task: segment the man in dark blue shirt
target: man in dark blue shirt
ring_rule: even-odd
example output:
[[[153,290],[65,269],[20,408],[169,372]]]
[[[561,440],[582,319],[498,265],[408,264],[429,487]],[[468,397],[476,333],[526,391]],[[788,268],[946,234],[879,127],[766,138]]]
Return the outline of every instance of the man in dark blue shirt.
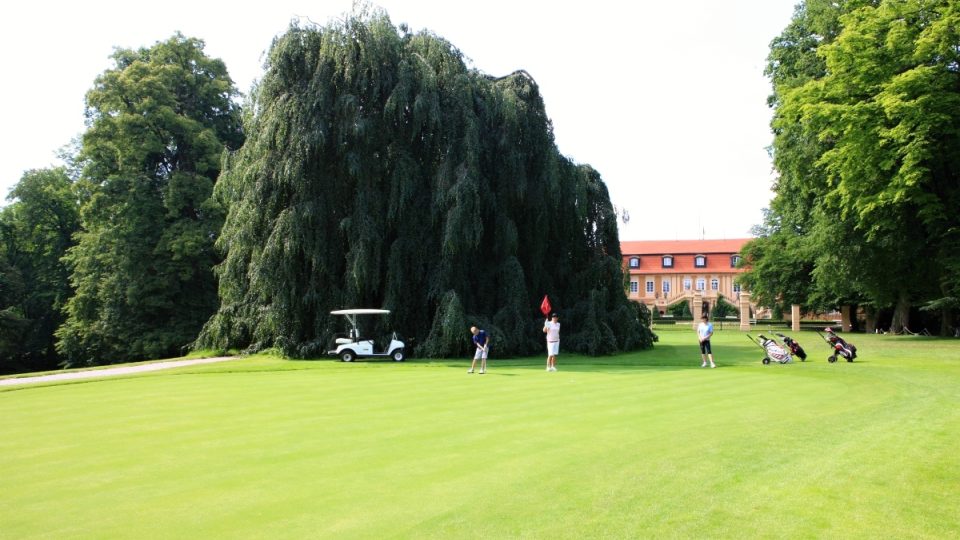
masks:
[[[486,366],[489,350],[489,337],[485,331],[474,326],[470,330],[473,335],[472,340],[476,348],[472,364],[467,373],[473,373],[478,359],[481,360],[480,374],[484,374],[486,370]]]

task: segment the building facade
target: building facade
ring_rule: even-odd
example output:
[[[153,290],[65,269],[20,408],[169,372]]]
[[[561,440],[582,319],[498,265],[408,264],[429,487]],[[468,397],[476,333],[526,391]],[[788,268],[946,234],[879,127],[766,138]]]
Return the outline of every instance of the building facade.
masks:
[[[745,270],[737,267],[740,261],[740,250],[749,239],[726,240],[629,241],[620,242],[624,267],[629,277],[628,296],[631,300],[644,303],[652,310],[656,309],[662,314],[671,306],[682,301],[690,302],[697,293],[702,297],[705,310],[710,311],[720,297],[738,307],[740,289],[733,279]]]

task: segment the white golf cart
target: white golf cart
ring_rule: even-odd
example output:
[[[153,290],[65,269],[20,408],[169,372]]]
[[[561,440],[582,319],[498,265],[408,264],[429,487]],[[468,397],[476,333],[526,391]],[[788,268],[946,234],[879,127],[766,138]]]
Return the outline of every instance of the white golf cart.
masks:
[[[346,317],[350,327],[347,334],[338,334],[335,338],[333,350],[327,351],[330,355],[339,357],[342,362],[351,362],[358,358],[391,358],[398,363],[405,360],[404,342],[400,340],[396,332],[392,332],[388,344],[385,339],[379,344],[372,338],[361,336],[357,317],[361,315],[382,315],[389,314],[390,310],[380,309],[347,309],[331,311],[331,315],[342,315]]]

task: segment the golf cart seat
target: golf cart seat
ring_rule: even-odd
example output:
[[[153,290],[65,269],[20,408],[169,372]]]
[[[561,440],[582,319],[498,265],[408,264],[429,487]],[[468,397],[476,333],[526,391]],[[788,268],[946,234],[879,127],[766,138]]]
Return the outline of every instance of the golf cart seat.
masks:
[[[359,333],[356,329],[352,329],[347,333],[339,333],[335,334],[334,338],[334,342],[336,346],[356,343],[359,341]]]

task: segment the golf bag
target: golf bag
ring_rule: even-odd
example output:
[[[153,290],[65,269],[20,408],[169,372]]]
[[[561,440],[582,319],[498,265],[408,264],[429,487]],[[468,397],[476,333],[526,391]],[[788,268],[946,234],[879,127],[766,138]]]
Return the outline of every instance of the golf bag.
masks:
[[[773,361],[782,364],[791,363],[792,359],[791,354],[773,339],[768,338],[764,335],[760,335],[756,338],[748,334],[747,337],[765,351],[765,356],[762,361],[763,364],[769,364]]]
[[[804,350],[797,341],[781,333],[775,334],[782,339],[783,343],[790,351],[792,355],[801,359],[801,361],[805,361],[807,356]]]
[[[825,329],[826,335],[817,333],[833,348],[833,354],[827,358],[830,363],[836,362],[839,356],[845,358],[848,362],[852,362],[857,356],[856,347],[834,333],[830,327]]]

